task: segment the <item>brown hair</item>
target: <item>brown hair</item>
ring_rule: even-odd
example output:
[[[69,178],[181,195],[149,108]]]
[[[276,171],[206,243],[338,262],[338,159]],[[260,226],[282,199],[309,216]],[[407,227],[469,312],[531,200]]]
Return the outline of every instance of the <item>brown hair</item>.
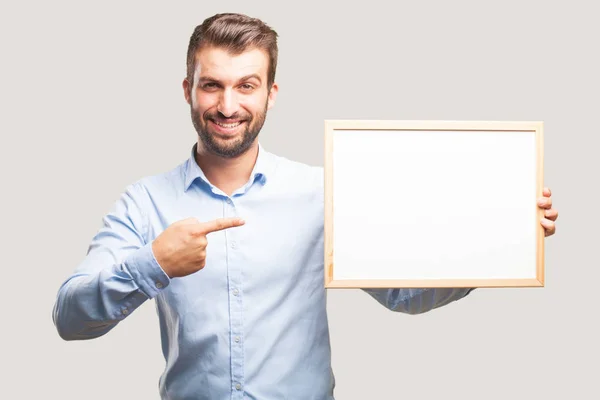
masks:
[[[241,14],[229,13],[221,13],[205,19],[202,24],[196,27],[190,39],[187,54],[187,79],[192,86],[196,61],[196,54],[202,47],[209,46],[221,47],[226,49],[231,53],[237,55],[250,48],[255,47],[267,52],[269,59],[269,65],[267,75],[269,91],[274,82],[277,64],[278,52],[277,40],[278,34],[261,20]]]

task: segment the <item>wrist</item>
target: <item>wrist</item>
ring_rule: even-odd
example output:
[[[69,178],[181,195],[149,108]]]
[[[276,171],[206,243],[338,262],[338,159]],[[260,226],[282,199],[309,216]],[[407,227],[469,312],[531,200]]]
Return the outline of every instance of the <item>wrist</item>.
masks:
[[[167,262],[166,258],[163,254],[162,248],[160,240],[154,240],[151,245],[152,254],[154,258],[159,266],[170,279],[172,278],[172,273],[169,267],[169,263]]]
[[[142,292],[148,297],[152,298],[169,285],[171,278],[159,263],[154,254],[153,249],[153,244],[148,243],[137,251],[129,255],[123,262],[124,268],[128,270],[134,281]]]

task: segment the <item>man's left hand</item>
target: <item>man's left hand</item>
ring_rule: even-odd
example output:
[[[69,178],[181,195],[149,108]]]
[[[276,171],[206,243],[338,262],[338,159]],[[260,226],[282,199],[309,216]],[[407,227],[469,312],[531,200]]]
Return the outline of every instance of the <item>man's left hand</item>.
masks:
[[[540,223],[544,228],[546,237],[553,235],[556,231],[556,226],[555,222],[558,217],[558,211],[552,207],[551,192],[549,188],[544,188],[543,193],[543,197],[538,198],[538,207],[544,210],[544,215],[541,219]]]

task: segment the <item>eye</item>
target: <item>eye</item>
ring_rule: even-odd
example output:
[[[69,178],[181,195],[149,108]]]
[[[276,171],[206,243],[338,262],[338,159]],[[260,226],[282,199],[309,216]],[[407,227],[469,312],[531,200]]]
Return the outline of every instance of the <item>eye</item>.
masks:
[[[202,85],[202,89],[213,89],[218,87],[218,85],[214,82],[209,82]]]
[[[249,84],[245,83],[247,84],[242,84],[240,87],[245,91],[249,91],[253,89],[254,88],[253,85]]]

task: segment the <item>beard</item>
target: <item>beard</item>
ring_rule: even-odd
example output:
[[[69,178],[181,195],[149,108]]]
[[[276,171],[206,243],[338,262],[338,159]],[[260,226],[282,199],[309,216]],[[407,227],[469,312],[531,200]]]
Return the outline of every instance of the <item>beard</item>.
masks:
[[[229,140],[225,144],[215,137],[219,134],[210,131],[209,120],[220,121],[224,121],[226,118],[219,112],[206,112],[203,119],[199,112],[190,106],[190,109],[192,122],[205,149],[211,153],[224,158],[234,158],[244,153],[251,147],[262,128],[266,118],[268,103],[267,101],[263,110],[254,117],[249,114],[244,114],[236,113],[227,119],[230,119],[244,121],[245,126],[241,135]]]

